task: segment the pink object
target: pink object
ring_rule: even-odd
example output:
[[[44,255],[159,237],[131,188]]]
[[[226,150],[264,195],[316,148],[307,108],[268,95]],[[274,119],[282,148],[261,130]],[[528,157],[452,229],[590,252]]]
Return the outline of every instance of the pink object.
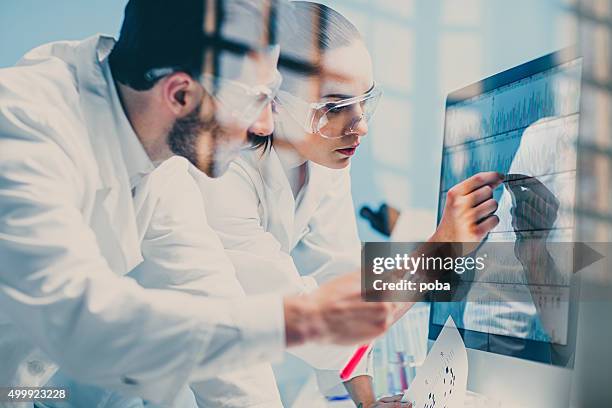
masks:
[[[359,347],[352,356],[349,360],[345,367],[341,370],[340,374],[340,378],[345,381],[348,380],[351,375],[363,357],[363,356],[367,354],[371,348],[373,344],[367,344]]]

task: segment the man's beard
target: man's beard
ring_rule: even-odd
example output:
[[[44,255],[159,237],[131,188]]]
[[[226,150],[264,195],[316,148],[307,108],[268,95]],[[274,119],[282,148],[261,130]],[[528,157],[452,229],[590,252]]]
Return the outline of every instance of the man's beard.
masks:
[[[201,118],[201,106],[199,106],[192,112],[183,118],[176,120],[168,134],[167,139],[168,144],[172,152],[177,155],[184,157],[200,170],[211,177],[215,177],[219,171],[216,161],[216,150],[219,137],[223,137],[223,132],[213,115],[209,118]]]

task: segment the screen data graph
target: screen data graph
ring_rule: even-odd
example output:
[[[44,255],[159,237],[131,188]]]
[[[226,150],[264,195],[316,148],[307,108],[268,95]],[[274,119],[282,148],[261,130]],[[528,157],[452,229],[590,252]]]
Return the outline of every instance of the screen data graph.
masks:
[[[541,119],[562,117],[579,113],[581,64],[582,60],[578,59],[506,85],[494,90],[448,106],[446,111],[444,147],[448,147],[465,143],[471,140],[478,140],[526,128]]]
[[[493,192],[499,204],[496,214],[501,222],[490,234],[481,252],[489,242],[515,242],[519,235],[523,243],[530,239],[544,239],[548,242],[571,242],[573,238],[577,158],[576,149],[580,111],[580,95],[582,60],[578,58],[545,69],[466,99],[447,103],[440,189],[438,220],[444,207],[447,190],[478,172],[495,171],[513,176]],[[470,278],[467,302],[462,309],[451,310],[446,307],[436,307],[432,315],[434,324],[443,324],[449,312],[463,328],[474,331],[566,345],[570,274],[571,254],[551,254],[557,265],[554,273],[533,273],[528,280],[522,264],[513,254],[502,254],[494,260],[494,266]],[[541,198],[528,195],[534,191],[546,198],[554,210],[521,218],[519,208],[532,207],[541,202]],[[545,326],[539,321],[542,314],[546,314],[548,321]]]

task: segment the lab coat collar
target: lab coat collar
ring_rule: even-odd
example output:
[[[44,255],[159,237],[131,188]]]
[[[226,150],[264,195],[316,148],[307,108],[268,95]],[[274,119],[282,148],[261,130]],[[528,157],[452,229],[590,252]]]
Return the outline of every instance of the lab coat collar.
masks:
[[[261,150],[252,150],[248,151],[248,159],[259,171],[263,178],[263,182],[267,189],[274,191],[285,190],[292,191],[282,163],[277,150],[272,147],[262,154]],[[307,173],[307,180],[304,189],[309,185],[322,186],[328,185],[330,181],[330,175],[333,179],[334,170],[326,168],[311,161],[307,161],[308,170]],[[321,191],[321,189],[316,190]]]
[[[257,168],[265,187],[264,192],[266,202],[274,203],[276,207],[275,216],[281,228],[277,230],[277,239],[283,243],[289,243],[293,235],[295,200],[289,182],[277,153],[273,146],[268,150],[262,154],[260,149],[249,151],[249,160],[254,167]],[[288,250],[285,245],[283,245],[284,250]]]
[[[275,148],[271,147],[262,154],[260,149],[249,151],[249,159],[252,163],[259,171],[262,176],[263,182],[267,190],[274,192],[278,192],[284,190],[291,192],[291,188],[281,161]],[[291,194],[292,202],[294,197]]]
[[[122,106],[116,87],[111,85],[115,83],[114,82],[109,63],[103,63],[103,71],[106,82],[110,84],[109,89],[110,102],[112,107],[113,116],[115,117],[115,124],[122,153],[127,170],[131,189],[135,188],[142,178],[154,170],[155,166],[149,157],[127,118]],[[99,48],[98,53],[98,59],[103,62],[106,59],[107,51],[101,53]]]
[[[329,191],[332,186],[333,179],[335,178],[337,170],[327,168],[311,161],[308,161],[308,176],[306,182],[303,187],[302,196],[299,204],[296,209],[294,223],[299,235],[294,238],[299,239],[303,233],[307,232],[308,224],[314,213],[321,203],[324,197]]]
[[[123,256],[123,268],[126,273],[142,261],[131,194],[130,182],[126,165],[128,152],[123,153],[120,139],[133,136],[132,130],[125,135],[126,129],[122,121],[127,121],[122,108],[112,104],[112,93],[116,92],[114,83],[104,76],[104,67],[108,68],[108,56],[114,45],[114,38],[97,35],[80,43],[77,53],[76,70],[79,88],[81,109],[98,165],[100,180],[98,196],[112,221],[110,227],[120,245]]]
[[[338,170],[329,169],[311,161],[307,162],[308,169],[306,182],[302,188],[301,198],[297,207],[289,182],[276,149],[273,147],[262,155],[260,150],[249,151],[249,160],[258,169],[269,196],[267,201],[276,203],[279,220],[283,225],[282,230],[285,234],[286,241],[292,247],[292,242],[299,238],[307,227],[310,219],[329,190]]]

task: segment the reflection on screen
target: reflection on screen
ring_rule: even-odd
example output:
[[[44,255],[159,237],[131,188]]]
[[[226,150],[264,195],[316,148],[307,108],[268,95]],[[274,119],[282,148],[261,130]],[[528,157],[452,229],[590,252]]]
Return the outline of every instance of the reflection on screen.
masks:
[[[438,219],[440,219],[447,191],[456,184],[481,171],[496,171],[509,175],[504,184],[493,193],[499,204],[497,212],[501,222],[489,235],[482,249],[492,242],[514,242],[513,256],[498,256],[489,269],[470,277],[466,303],[436,303],[432,313],[432,324],[442,325],[450,313],[458,325],[468,332],[494,334],[515,338],[563,345],[567,343],[571,254],[550,254],[555,261],[555,273],[532,273],[528,276],[521,260],[534,248],[547,248],[537,243],[571,242],[573,238],[578,127],[582,62],[580,58],[558,65],[550,64],[542,70],[466,99],[447,102]]]

